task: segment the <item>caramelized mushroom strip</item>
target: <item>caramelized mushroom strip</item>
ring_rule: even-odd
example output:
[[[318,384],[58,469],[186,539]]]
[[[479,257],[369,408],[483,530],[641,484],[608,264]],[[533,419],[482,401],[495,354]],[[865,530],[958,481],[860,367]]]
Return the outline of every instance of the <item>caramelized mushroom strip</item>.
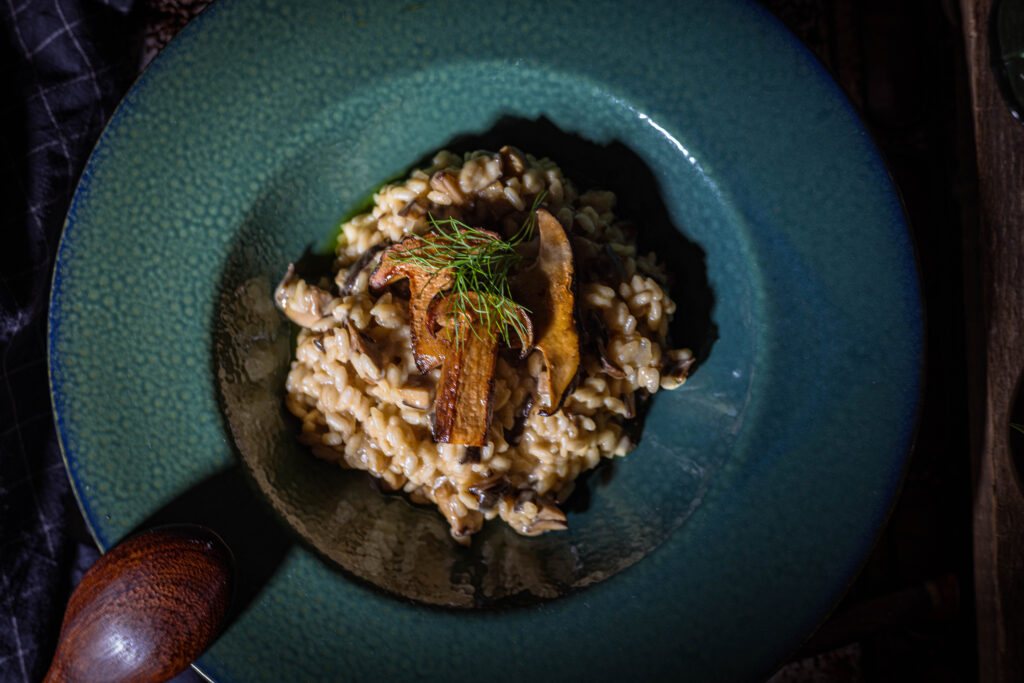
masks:
[[[290,263],[286,274],[275,290],[275,302],[279,310],[295,323],[306,328],[310,328],[325,315],[325,309],[333,298],[330,293],[318,287],[309,284],[296,276],[294,265]]]
[[[445,270],[431,271],[408,261],[400,261],[394,258],[395,254],[426,246],[418,236],[412,236],[387,248],[382,255],[380,264],[371,275],[369,285],[374,292],[382,292],[390,283],[408,277],[410,287],[409,316],[414,357],[417,367],[422,374],[441,364],[445,351],[444,343],[426,330],[427,308],[436,295],[450,287],[452,283],[451,275]]]
[[[557,412],[574,385],[580,365],[580,337],[577,328],[574,257],[571,243],[564,229],[555,217],[545,210],[538,210],[539,250],[535,265],[521,272],[517,279],[516,299],[533,313],[534,346],[543,355],[545,367],[536,380],[541,414],[547,416]]]
[[[498,343],[495,335],[468,330],[462,337],[461,343],[443,342],[446,348],[435,403],[434,440],[439,443],[462,444],[481,447],[485,445],[491,413],[491,398]],[[439,324],[474,325],[472,310],[462,313],[459,320],[452,320],[448,308],[449,298],[440,294],[431,306],[428,315],[428,333]],[[477,296],[470,292],[469,297]]]

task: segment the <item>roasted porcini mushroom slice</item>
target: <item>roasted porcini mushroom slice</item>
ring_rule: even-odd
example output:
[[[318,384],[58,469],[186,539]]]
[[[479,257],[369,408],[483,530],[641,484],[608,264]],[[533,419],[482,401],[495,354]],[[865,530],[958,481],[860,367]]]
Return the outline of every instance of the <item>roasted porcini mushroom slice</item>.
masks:
[[[427,329],[429,334],[441,328],[434,337],[444,346],[445,350],[435,402],[434,440],[439,443],[461,444],[481,447],[485,445],[491,413],[491,400],[498,342],[495,335],[475,331],[468,328],[477,323],[471,305],[459,312],[451,311],[452,296],[437,295],[430,306],[427,316]],[[454,339],[454,326],[462,326],[461,337]],[[467,297],[472,305],[477,295],[470,292]]]
[[[413,262],[397,259],[396,255],[414,249],[421,249],[427,246],[420,237],[412,236],[387,248],[382,255],[380,263],[370,276],[369,285],[372,291],[380,293],[393,282],[408,277],[410,290],[409,317],[414,357],[417,367],[422,374],[440,365],[445,352],[444,344],[426,330],[427,309],[434,297],[451,286],[453,277],[446,270],[432,271]]]
[[[516,300],[531,311],[533,322],[534,347],[542,354],[545,366],[537,380],[537,390],[541,415],[550,416],[557,412],[572,389],[577,376],[580,363],[580,337],[577,327],[574,256],[570,239],[557,219],[544,209],[537,211],[538,218],[539,244],[537,258],[534,265],[521,271],[516,278]]]
[[[333,298],[329,292],[308,283],[296,276],[294,264],[289,264],[288,270],[276,289],[274,297],[275,303],[279,310],[295,323],[306,328],[310,328],[325,315],[325,309]]]

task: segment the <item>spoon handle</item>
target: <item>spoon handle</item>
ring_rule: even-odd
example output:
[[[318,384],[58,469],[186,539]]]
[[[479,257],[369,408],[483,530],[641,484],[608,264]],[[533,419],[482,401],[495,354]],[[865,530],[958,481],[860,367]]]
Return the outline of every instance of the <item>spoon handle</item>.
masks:
[[[101,557],[86,573],[68,602],[55,655],[44,682],[71,681],[165,681],[188,667],[212,642],[221,627],[229,603],[233,578],[233,557],[223,541],[211,530],[191,524],[151,530],[126,540]]]

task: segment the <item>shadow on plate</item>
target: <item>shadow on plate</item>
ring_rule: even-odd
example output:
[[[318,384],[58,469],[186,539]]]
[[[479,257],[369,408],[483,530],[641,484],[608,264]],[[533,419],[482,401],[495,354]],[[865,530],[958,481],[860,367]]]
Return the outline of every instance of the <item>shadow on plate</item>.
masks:
[[[247,479],[239,466],[233,466],[219,472],[193,486],[152,514],[132,531],[128,536],[160,526],[182,524],[199,524],[216,532],[230,548],[235,561],[235,584],[226,624],[230,625],[254,600],[273,576],[296,541],[292,534],[282,525]]]
[[[214,315],[214,367],[224,414],[245,472],[276,513],[311,549],[342,571],[395,595],[429,605],[465,608],[518,607],[556,598],[612,577],[658,547],[692,513],[708,474],[641,447],[631,456],[629,476],[614,476],[611,461],[582,478],[566,506],[571,529],[534,538],[521,537],[501,522],[487,523],[468,548],[457,545],[449,536],[447,521],[432,508],[413,505],[400,495],[382,495],[369,476],[317,459],[297,441],[298,423],[284,408],[284,385],[292,352],[293,330],[273,306],[272,291],[286,264],[300,254],[281,252],[281,237],[302,229],[318,180],[338,158],[319,151],[323,146],[307,150],[278,172],[251,211],[228,255],[220,288],[221,296]],[[700,361],[707,359],[718,333],[711,316],[714,297],[707,280],[703,250],[672,225],[653,174],[642,159],[621,143],[598,145],[562,131],[547,121],[503,118],[484,134],[455,137],[446,147],[455,151],[498,148],[505,143],[555,160],[582,191],[591,187],[611,189],[620,197],[617,213],[642,226],[640,248],[657,251],[676,278],[671,291],[679,306],[671,333],[675,344],[691,346]],[[653,482],[669,496],[651,496],[644,482]],[[342,215],[340,200],[333,216]]]

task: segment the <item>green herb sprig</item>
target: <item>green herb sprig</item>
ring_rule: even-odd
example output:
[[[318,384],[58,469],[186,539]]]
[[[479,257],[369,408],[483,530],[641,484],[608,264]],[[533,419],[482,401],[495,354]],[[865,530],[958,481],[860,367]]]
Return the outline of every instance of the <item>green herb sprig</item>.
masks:
[[[476,337],[483,340],[492,340],[499,337],[506,345],[512,345],[513,334],[522,346],[529,342],[529,331],[519,312],[529,311],[515,302],[511,294],[510,278],[514,269],[524,258],[514,248],[531,239],[536,228],[536,212],[547,192],[542,192],[536,198],[522,226],[510,239],[506,240],[453,218],[437,220],[429,216],[432,231],[420,236],[421,245],[394,255],[396,260],[409,262],[432,272],[434,277],[444,271],[453,279],[449,293],[449,317],[455,321],[453,335],[455,345],[461,345],[465,339],[462,321],[467,320],[472,312],[479,324],[468,325]]]

